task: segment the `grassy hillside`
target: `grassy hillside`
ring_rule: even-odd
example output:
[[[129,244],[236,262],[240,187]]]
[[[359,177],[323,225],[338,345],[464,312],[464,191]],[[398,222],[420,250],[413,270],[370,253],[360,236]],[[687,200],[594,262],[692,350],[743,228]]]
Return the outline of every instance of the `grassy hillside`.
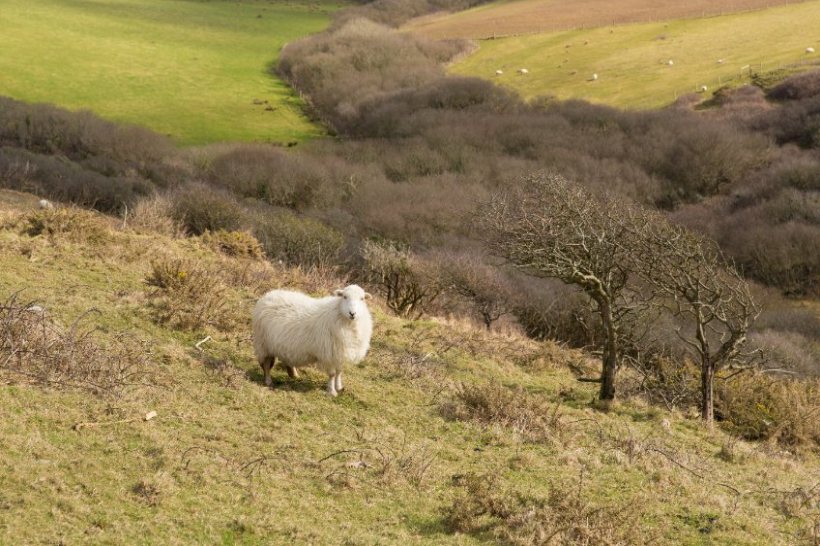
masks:
[[[562,99],[574,98],[623,107],[657,107],[673,102],[678,95],[695,92],[704,84],[711,90],[730,81],[748,80],[751,72],[768,72],[793,63],[815,62],[817,54],[806,54],[805,49],[811,46],[820,52],[820,38],[816,23],[820,18],[820,2],[815,1],[752,12],[705,18],[678,20],[559,32],[481,41],[478,50],[452,67],[454,73],[490,78],[521,93],[525,97],[552,95]],[[516,70],[523,67],[530,71],[526,76],[519,75]],[[504,70],[503,76],[495,76],[496,70]],[[598,75],[598,81],[591,80],[593,73]]]
[[[819,462],[815,455],[792,456],[772,446],[751,444],[703,430],[695,417],[658,410],[633,397],[602,412],[592,402],[596,386],[578,382],[568,368],[591,366],[584,354],[443,320],[402,321],[387,315],[377,301],[374,305],[376,327],[370,357],[347,373],[347,390],[336,400],[324,395],[322,375],[311,371],[296,381],[277,371],[274,390],[265,389],[250,350],[248,316],[253,300],[267,288],[286,285],[323,294],[339,281],[274,266],[257,258],[225,255],[224,249],[253,251],[253,245],[220,244],[213,238],[180,239],[144,210],[127,222],[77,210],[35,211],[33,196],[4,191],[0,199],[0,378],[0,543],[421,544],[533,543],[556,531],[554,543],[633,544],[810,544],[817,514]],[[19,366],[8,348],[10,338],[27,357]],[[28,301],[45,307],[46,315],[24,310]]]
[[[329,22],[329,11],[338,8],[338,2],[284,1],[264,2],[255,0],[198,2],[182,0],[113,0],[86,2],[59,0],[7,0],[0,11],[0,25],[3,29],[3,50],[15,53],[0,55],[0,94],[31,102],[48,102],[72,109],[90,109],[111,120],[139,124],[172,136],[183,145],[219,141],[298,141],[322,133],[300,111],[299,100],[284,83],[268,74],[268,68],[286,42],[321,30]]]
[[[690,17],[701,17],[766,8],[783,4],[793,4],[803,0],[691,0],[683,3],[672,0],[621,0],[614,3],[608,0],[513,0],[497,0],[471,9],[452,13],[436,13],[410,21],[405,28],[434,39],[457,37],[478,39],[601,26],[638,22],[648,22]]]

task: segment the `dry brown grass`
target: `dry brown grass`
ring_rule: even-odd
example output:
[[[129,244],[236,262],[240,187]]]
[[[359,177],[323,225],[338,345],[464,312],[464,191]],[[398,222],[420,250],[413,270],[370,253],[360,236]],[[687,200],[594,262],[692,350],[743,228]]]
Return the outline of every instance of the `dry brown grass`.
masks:
[[[252,234],[246,231],[232,231],[218,230],[214,232],[207,232],[201,236],[202,241],[208,246],[217,251],[230,256],[263,259],[265,254],[261,244]]]
[[[583,473],[576,484],[554,484],[548,497],[542,498],[504,489],[495,476],[470,474],[456,479],[464,488],[463,494],[457,497],[451,506],[444,510],[446,524],[453,530],[469,533],[490,533],[503,543],[522,546],[553,545],[591,546],[605,544],[610,546],[647,544],[653,542],[651,534],[639,526],[640,508],[637,503],[624,501],[619,505],[598,506],[585,499]]]
[[[438,39],[459,37],[476,39],[525,34],[569,29],[597,27],[618,24],[719,15],[728,13],[768,8],[772,6],[796,3],[801,0],[696,0],[688,2],[676,2],[672,0],[626,0],[615,3],[605,0],[582,0],[569,3],[559,0],[521,0],[514,2],[503,2],[494,7],[453,14],[437,14],[416,19],[406,25],[406,29],[431,38]]]
[[[543,441],[561,436],[564,428],[559,403],[552,403],[543,397],[529,393],[520,387],[512,388],[495,383],[485,384],[461,384],[454,391],[440,406],[441,413],[447,419],[473,422],[483,426],[496,427],[512,431],[528,441]]]
[[[181,237],[184,233],[184,227],[173,218],[173,205],[168,197],[163,195],[157,195],[138,201],[133,210],[126,218],[126,225],[130,227],[139,233],[157,233],[172,237]]]

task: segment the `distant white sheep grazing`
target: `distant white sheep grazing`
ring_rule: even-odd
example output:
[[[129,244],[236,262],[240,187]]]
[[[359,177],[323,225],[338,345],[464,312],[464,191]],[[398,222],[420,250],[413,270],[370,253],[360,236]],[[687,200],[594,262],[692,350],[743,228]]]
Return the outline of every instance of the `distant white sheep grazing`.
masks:
[[[593,81],[597,81],[598,79],[598,75],[597,73],[593,73],[591,77],[592,82]]]
[[[518,71],[519,74],[525,75],[529,74],[529,73],[528,69],[524,68],[520,68]]]
[[[261,297],[255,305],[252,318],[253,340],[256,357],[263,370],[265,385],[271,385],[271,371],[278,357],[291,377],[297,377],[296,368],[313,365],[328,374],[327,393],[335,397],[343,388],[342,379],[343,365],[361,362],[368,352],[372,331],[372,319],[365,302],[370,296],[358,285],[351,285],[341,290],[336,290],[332,296],[316,299],[302,293],[288,290],[273,290]]]
[[[673,66],[674,65],[674,61],[671,59],[670,59],[665,63],[669,66]]]
[[[807,54],[815,53],[815,49],[812,47],[807,47],[805,51],[806,51]]]
[[[498,76],[503,75],[504,71],[503,73],[503,70],[498,69],[500,70],[496,70],[495,73]]]
[[[722,64],[724,63],[724,59],[718,59],[717,62],[717,64]]]
[[[699,91],[702,93],[704,93],[708,91],[708,87],[706,85],[702,85],[701,87],[700,85]]]
[[[50,210],[54,209],[54,206],[49,200],[45,199],[41,199],[38,203],[38,208],[46,210]]]

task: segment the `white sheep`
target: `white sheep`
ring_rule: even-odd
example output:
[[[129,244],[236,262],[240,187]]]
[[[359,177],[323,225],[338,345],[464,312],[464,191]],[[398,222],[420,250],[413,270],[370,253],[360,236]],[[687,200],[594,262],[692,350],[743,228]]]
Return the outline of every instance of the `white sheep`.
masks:
[[[520,68],[518,71],[519,74],[523,75],[527,75],[529,72],[527,68]]]
[[[815,49],[812,47],[807,47],[805,51],[808,54],[815,53]]]
[[[707,92],[708,91],[708,87],[705,85],[701,85],[699,89],[700,92],[703,93]]]
[[[504,71],[503,73],[503,70],[498,69],[500,70],[496,70],[495,74],[498,76],[503,75]]]
[[[597,81],[598,79],[598,75],[597,73],[593,73],[591,77],[592,82],[593,81]]]
[[[674,61],[671,59],[670,59],[665,63],[669,66],[673,66],[674,65]]]
[[[365,301],[371,297],[358,285],[351,285],[341,290],[336,290],[332,296],[316,299],[302,293],[288,290],[272,290],[259,299],[253,311],[252,322],[254,350],[258,361],[263,370],[265,384],[271,386],[271,370],[279,358],[291,377],[298,377],[296,369],[312,365],[328,374],[327,393],[335,397],[343,388],[342,379],[343,365],[361,362],[367,354],[372,333],[372,319]]]
[[[50,210],[54,209],[54,206],[49,200],[45,199],[40,199],[38,203],[38,207],[41,209],[46,210]]]

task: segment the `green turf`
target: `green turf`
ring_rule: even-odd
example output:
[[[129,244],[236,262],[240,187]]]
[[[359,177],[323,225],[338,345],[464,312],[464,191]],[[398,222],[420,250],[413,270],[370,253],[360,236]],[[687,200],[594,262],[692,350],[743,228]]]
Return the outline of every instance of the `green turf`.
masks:
[[[703,85],[708,86],[708,93],[722,85],[748,81],[751,73],[771,71],[793,64],[811,66],[820,59],[820,54],[806,54],[807,46],[820,51],[820,2],[813,1],[759,11],[722,16],[550,33],[481,41],[478,51],[451,67],[453,73],[490,78],[502,85],[513,88],[527,98],[542,95],[552,95],[562,99],[574,98],[628,108],[652,108],[671,103],[680,95],[695,92]],[[528,68],[529,75],[517,74],[518,68]],[[496,70],[502,70],[504,74],[496,77]],[[597,81],[592,80],[593,73],[598,75]]]
[[[0,9],[0,94],[31,102],[48,102],[72,109],[89,109],[111,120],[142,125],[171,136],[180,144],[198,144],[219,141],[299,141],[321,134],[322,130],[308,121],[302,113],[298,97],[283,82],[269,74],[268,69],[285,43],[320,30],[328,24],[330,12],[340,6],[335,2],[299,0],[244,1],[148,0],[4,0]],[[267,104],[253,104],[254,99],[268,101],[273,110],[266,110]]]

